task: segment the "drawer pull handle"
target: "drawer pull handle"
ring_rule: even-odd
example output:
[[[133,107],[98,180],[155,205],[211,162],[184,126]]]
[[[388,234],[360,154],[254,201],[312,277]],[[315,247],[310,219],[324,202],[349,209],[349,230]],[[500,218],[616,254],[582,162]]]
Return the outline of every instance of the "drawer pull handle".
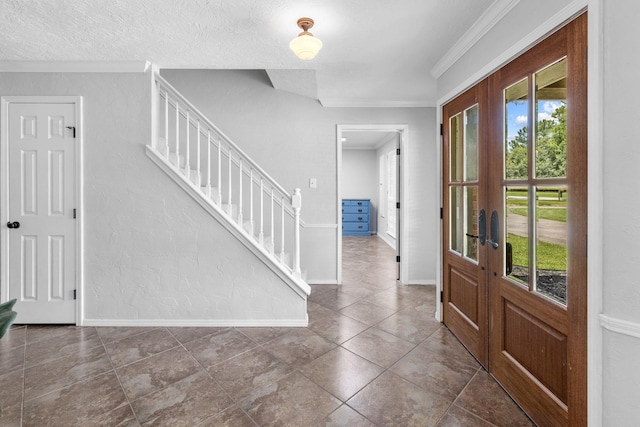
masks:
[[[360,225],[360,226],[357,227],[360,229],[362,229],[364,227]]]
[[[359,221],[363,220],[363,217],[358,217],[358,220],[361,220]]]
[[[359,211],[360,213],[364,211],[362,209],[358,209],[358,213]]]

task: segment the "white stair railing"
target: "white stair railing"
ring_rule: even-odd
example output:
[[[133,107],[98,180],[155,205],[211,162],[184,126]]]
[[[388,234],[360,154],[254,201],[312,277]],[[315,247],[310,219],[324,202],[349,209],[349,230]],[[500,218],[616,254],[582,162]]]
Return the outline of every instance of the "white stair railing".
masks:
[[[152,140],[151,149],[169,165],[174,172],[194,188],[255,245],[297,279],[301,278],[300,257],[300,220],[301,198],[300,189],[295,189],[292,195],[285,190],[195,107],[165,80],[156,73],[154,93],[156,100],[156,138]],[[265,198],[271,209],[265,209]]]

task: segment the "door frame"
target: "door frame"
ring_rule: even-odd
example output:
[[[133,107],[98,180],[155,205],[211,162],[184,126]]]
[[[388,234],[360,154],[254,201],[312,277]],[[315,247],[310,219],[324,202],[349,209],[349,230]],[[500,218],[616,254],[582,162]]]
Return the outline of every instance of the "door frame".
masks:
[[[0,301],[4,302],[8,299],[9,291],[8,265],[9,261],[7,227],[1,226],[9,220],[8,215],[9,184],[8,180],[9,124],[9,111],[11,104],[73,104],[75,111],[76,134],[75,143],[75,150],[76,160],[74,166],[75,170],[76,224],[75,280],[76,298],[76,325],[81,326],[84,318],[83,287],[84,282],[83,273],[83,256],[84,252],[83,243],[83,155],[82,151],[83,143],[83,120],[82,96],[1,96],[0,101],[0,202],[3,207],[0,211]]]
[[[344,131],[365,131],[394,132],[398,133],[400,153],[397,166],[400,170],[399,190],[400,194],[400,213],[397,219],[400,223],[396,241],[396,253],[401,254],[400,271],[400,283],[409,284],[408,269],[409,257],[406,232],[408,230],[405,203],[405,196],[407,192],[408,174],[408,167],[406,159],[408,159],[408,151],[409,126],[405,124],[350,124],[348,125],[337,125],[336,140],[336,157],[337,161],[336,180],[336,211],[337,225],[336,234],[337,246],[336,250],[337,258],[337,283],[342,285],[342,212],[341,207],[342,152],[343,146],[342,139]]]
[[[522,38],[515,40],[511,46],[499,55],[485,63],[478,64],[477,72],[466,76],[456,85],[439,97],[436,103],[436,124],[442,123],[442,106],[508,62],[534,45],[545,36],[575,16],[588,9],[588,61],[589,73],[587,94],[588,102],[588,163],[589,177],[587,186],[588,200],[587,210],[588,220],[587,228],[589,237],[587,244],[588,267],[587,276],[588,283],[587,298],[587,363],[588,367],[587,396],[588,425],[601,425],[603,417],[603,380],[602,376],[603,356],[603,330],[600,317],[604,287],[603,252],[604,234],[603,230],[604,216],[602,209],[604,197],[604,169],[602,160],[604,149],[603,122],[604,75],[603,62],[604,50],[603,29],[604,25],[603,0],[576,0],[552,16]],[[440,296],[442,289],[442,256],[441,249],[437,251],[436,272],[436,319],[442,322],[442,302]],[[433,140],[438,141],[436,147],[438,184],[437,189],[437,197],[442,207],[442,148],[440,132],[437,125]],[[438,219],[439,240],[439,248],[442,248],[442,221]]]

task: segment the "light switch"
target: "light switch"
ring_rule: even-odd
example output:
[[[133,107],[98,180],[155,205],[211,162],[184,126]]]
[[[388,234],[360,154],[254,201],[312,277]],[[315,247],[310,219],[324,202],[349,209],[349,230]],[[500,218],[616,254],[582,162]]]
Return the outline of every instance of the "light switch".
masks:
[[[317,188],[317,179],[315,178],[310,178],[309,181],[309,188]]]

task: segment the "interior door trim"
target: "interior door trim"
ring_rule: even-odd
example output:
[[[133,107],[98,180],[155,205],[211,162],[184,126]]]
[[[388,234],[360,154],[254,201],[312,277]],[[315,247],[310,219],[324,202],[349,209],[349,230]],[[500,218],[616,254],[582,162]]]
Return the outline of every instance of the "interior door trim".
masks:
[[[8,209],[9,187],[8,179],[9,127],[9,111],[10,105],[23,103],[36,104],[73,104],[75,111],[76,134],[75,143],[76,156],[75,169],[76,183],[75,187],[76,207],[76,252],[75,256],[76,276],[76,325],[83,326],[84,317],[83,288],[84,290],[83,263],[84,248],[83,229],[84,222],[83,217],[83,149],[83,96],[1,96],[0,101],[0,160],[0,201],[3,207],[0,211],[0,224],[5,224],[8,220]],[[0,301],[8,300],[9,290],[8,265],[9,261],[7,227],[0,227]]]

